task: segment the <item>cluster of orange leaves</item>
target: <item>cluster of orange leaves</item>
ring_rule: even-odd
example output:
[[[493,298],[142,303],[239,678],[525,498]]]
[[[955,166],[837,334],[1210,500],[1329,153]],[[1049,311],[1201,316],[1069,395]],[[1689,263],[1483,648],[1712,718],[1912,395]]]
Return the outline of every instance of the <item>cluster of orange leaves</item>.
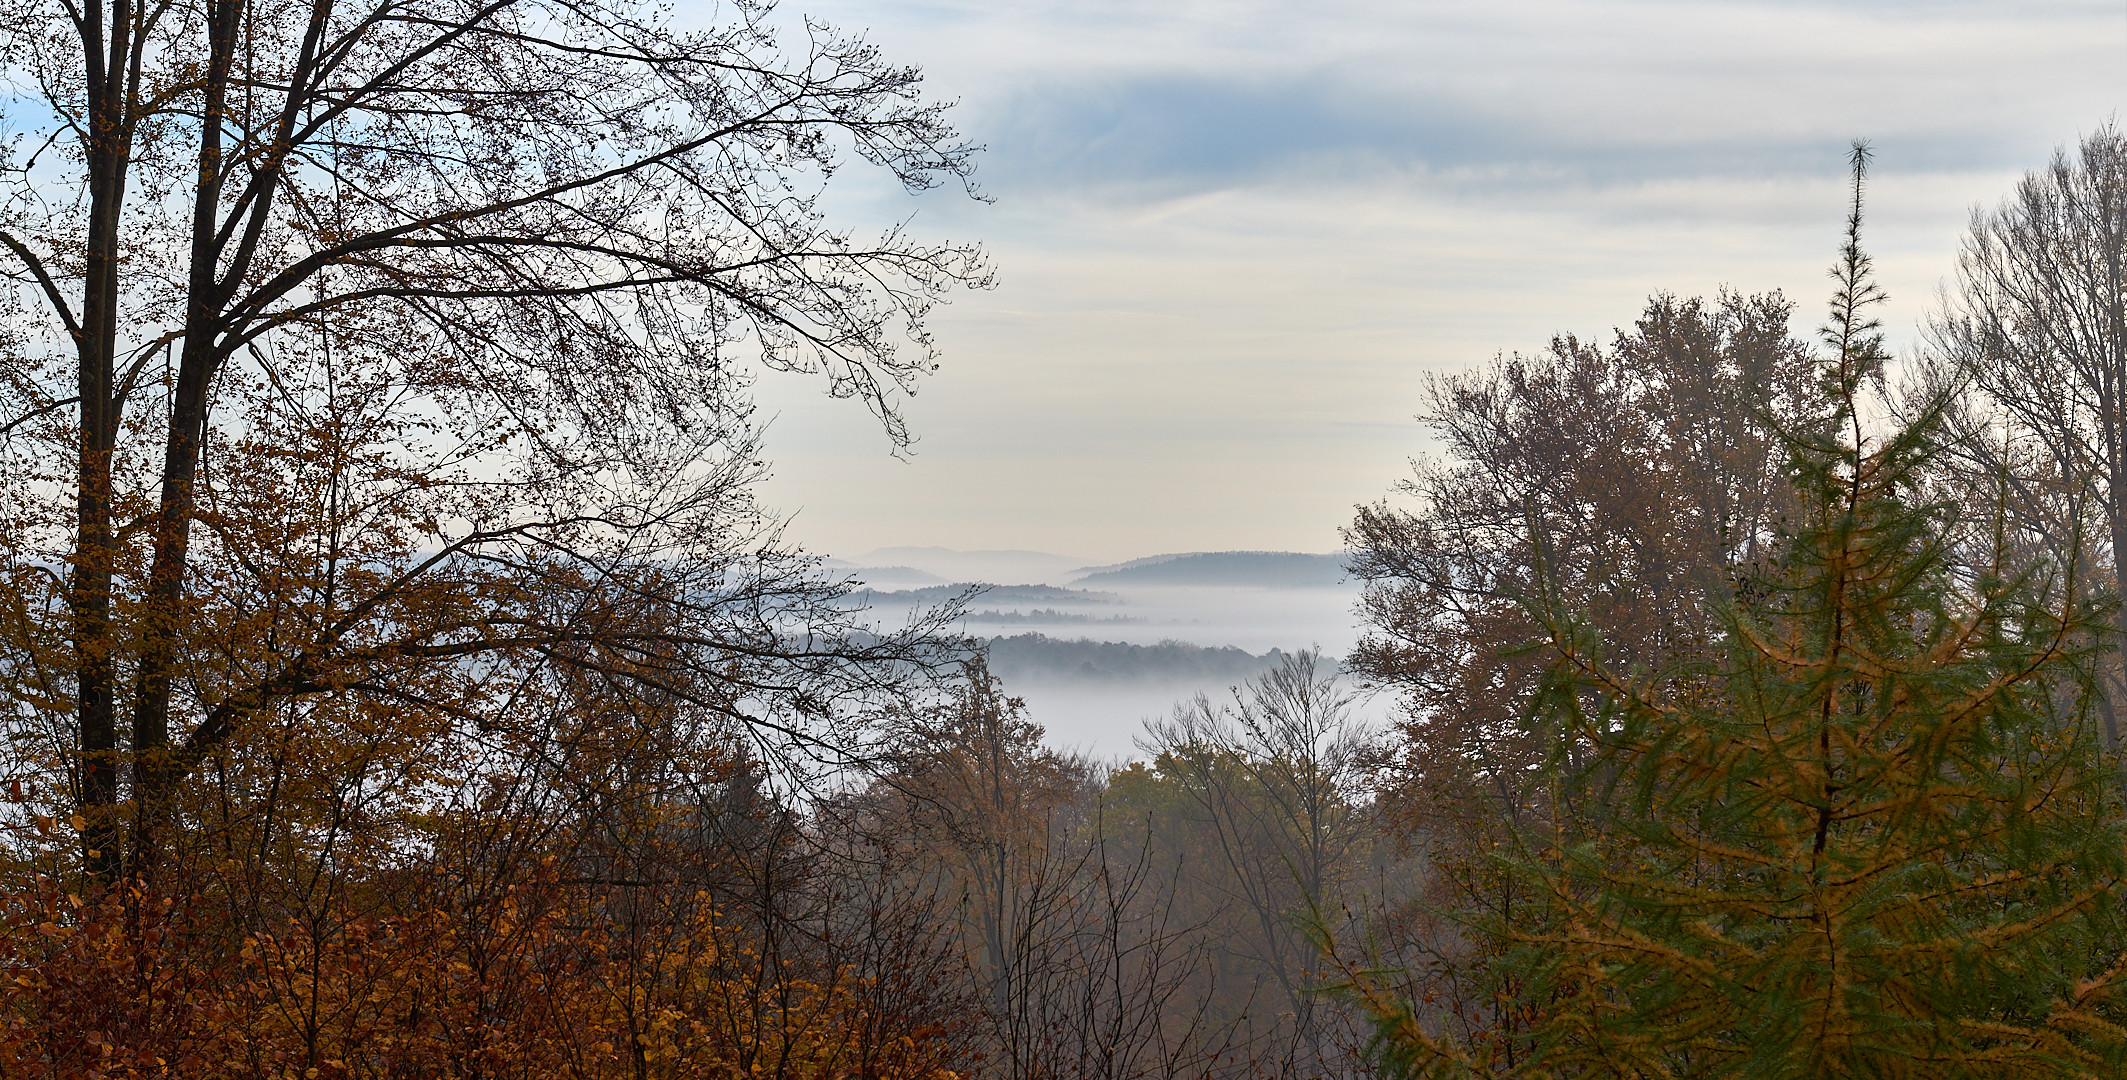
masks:
[[[133,887],[89,902],[41,876],[0,898],[0,1076],[28,1078],[242,1077],[317,1080],[362,1077],[604,1078],[755,1077],[957,1080],[950,1024],[878,1013],[894,995],[845,971],[789,963],[763,955],[756,936],[704,903],[683,919],[652,924],[607,910],[594,891],[566,887],[551,870],[485,901],[385,914],[349,914],[235,930],[226,911],[203,911]]]

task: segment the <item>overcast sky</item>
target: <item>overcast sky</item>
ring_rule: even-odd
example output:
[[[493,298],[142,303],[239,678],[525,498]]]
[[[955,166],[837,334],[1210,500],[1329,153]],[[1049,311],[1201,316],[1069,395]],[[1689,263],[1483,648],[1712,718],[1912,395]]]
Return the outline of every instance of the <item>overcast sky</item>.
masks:
[[[945,192],[914,199],[849,172],[834,205],[845,221],[874,224],[907,218],[919,236],[983,241],[1000,271],[996,290],[959,296],[935,321],[944,365],[905,408],[919,442],[904,462],[855,403],[827,400],[796,379],[763,382],[776,477],[765,493],[809,549],[843,556],[891,545],[1038,549],[1105,562],[1177,550],[1335,550],[1353,504],[1382,497],[1428,444],[1413,416],[1425,372],[1459,370],[1568,332],[1601,337],[1632,321],[1650,292],[1786,291],[1804,329],[1819,323],[1842,218],[1845,146],[1866,136],[1878,153],[1867,236],[1892,299],[1893,342],[1906,343],[1948,276],[1968,213],[2127,104],[2127,3],[1622,3],[1110,2],[1106,0],[826,0],[802,10],[841,27],[866,30],[892,61],[917,65],[977,143],[987,206]]]

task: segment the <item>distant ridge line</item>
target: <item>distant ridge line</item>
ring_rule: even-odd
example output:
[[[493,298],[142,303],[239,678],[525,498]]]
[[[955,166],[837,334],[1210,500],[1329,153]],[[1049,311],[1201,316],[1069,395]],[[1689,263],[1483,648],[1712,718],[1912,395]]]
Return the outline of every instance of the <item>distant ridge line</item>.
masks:
[[[1117,584],[1213,585],[1247,587],[1317,587],[1341,585],[1349,579],[1346,553],[1323,554],[1264,551],[1230,551],[1181,553],[1153,556],[1104,567],[1090,567],[1074,573],[1072,585]]]
[[[984,642],[991,669],[1010,686],[1020,680],[1084,683],[1169,682],[1179,680],[1243,681],[1275,666],[1287,655],[1275,647],[1260,656],[1234,646],[1205,646],[1171,639],[1149,646],[1083,637],[1064,639],[1033,632],[990,637]]]

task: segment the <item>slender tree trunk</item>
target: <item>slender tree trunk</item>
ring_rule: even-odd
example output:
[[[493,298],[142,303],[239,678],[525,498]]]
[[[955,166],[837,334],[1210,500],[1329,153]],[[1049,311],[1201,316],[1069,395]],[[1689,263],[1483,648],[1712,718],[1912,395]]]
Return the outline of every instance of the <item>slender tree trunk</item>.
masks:
[[[136,764],[135,791],[137,810],[134,862],[145,873],[156,858],[159,826],[175,775],[170,758],[169,719],[189,542],[189,523],[194,511],[194,490],[206,412],[205,385],[211,375],[210,365],[196,357],[188,336],[166,441],[160,505],[155,524],[153,557],[140,624],[139,681],[135,702],[132,749]]]
[[[137,815],[134,860],[143,873],[151,869],[156,859],[161,821],[176,774],[171,761],[169,722],[189,544],[189,524],[195,511],[195,488],[208,408],[208,391],[219,360],[219,318],[224,285],[216,279],[220,269],[216,228],[222,188],[221,133],[241,11],[242,0],[222,0],[208,4],[210,44],[195,191],[184,341],[166,436],[159,505],[153,537],[154,552],[142,614],[138,688],[133,725]]]
[[[2108,332],[2100,347],[2100,377],[2108,382],[2099,402],[2108,470],[2105,500],[2115,572],[2115,589],[2127,589],[2127,505],[2121,501],[2127,496],[2127,418],[2122,415],[2122,376],[2127,374],[2127,277],[2122,271],[2123,245],[2120,230],[2127,221],[2108,214],[2108,234],[2103,254],[2110,299],[2107,305]],[[2099,700],[2107,749],[2120,769],[2123,795],[2127,795],[2127,760],[2119,760],[2121,741],[2119,718],[2122,691],[2127,689],[2127,603],[2115,612],[2116,641],[2112,652],[2119,669],[2117,675],[2101,674]],[[2100,199],[2102,206],[2115,205],[2118,200],[2108,197]],[[2096,177],[2102,193],[2103,176]]]
[[[115,395],[115,358],[118,312],[118,243],[130,151],[125,79],[131,13],[126,0],[111,0],[108,28],[103,24],[104,8],[91,3],[82,14],[81,35],[88,90],[87,168],[90,202],[84,255],[85,275],[77,348],[80,437],[77,476],[77,533],[68,595],[76,667],[79,770],[78,800],[88,825],[83,834],[85,861],[93,880],[108,883],[119,868],[120,842],[112,816],[120,790],[116,714],[116,643],[111,627],[112,589],[117,550],[112,523],[113,503],[112,470],[120,407]]]

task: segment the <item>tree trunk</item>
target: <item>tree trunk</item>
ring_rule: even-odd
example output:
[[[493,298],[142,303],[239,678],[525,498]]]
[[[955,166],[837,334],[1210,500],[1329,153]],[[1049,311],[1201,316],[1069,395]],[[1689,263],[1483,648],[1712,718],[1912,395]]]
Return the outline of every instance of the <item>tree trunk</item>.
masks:
[[[88,86],[87,168],[90,202],[84,257],[84,291],[77,339],[80,448],[77,475],[77,534],[68,597],[77,670],[77,711],[80,760],[77,797],[88,827],[83,832],[84,855],[93,881],[108,883],[119,868],[119,840],[113,815],[118,800],[120,760],[117,753],[116,648],[111,626],[112,586],[117,550],[112,523],[113,502],[112,469],[120,409],[115,393],[115,354],[118,316],[118,241],[131,146],[125,77],[131,15],[126,0],[111,0],[109,27],[102,25],[104,9],[92,3],[83,14],[81,27]]]
[[[153,535],[154,553],[142,614],[139,677],[133,728],[137,820],[133,859],[144,873],[152,868],[169,793],[176,776],[170,756],[169,721],[189,543],[189,524],[195,510],[195,486],[208,409],[208,391],[220,358],[218,335],[223,286],[215,279],[220,266],[216,228],[222,188],[221,131],[242,0],[223,0],[209,5],[210,54],[200,138],[183,345],[166,437],[159,506]]]

